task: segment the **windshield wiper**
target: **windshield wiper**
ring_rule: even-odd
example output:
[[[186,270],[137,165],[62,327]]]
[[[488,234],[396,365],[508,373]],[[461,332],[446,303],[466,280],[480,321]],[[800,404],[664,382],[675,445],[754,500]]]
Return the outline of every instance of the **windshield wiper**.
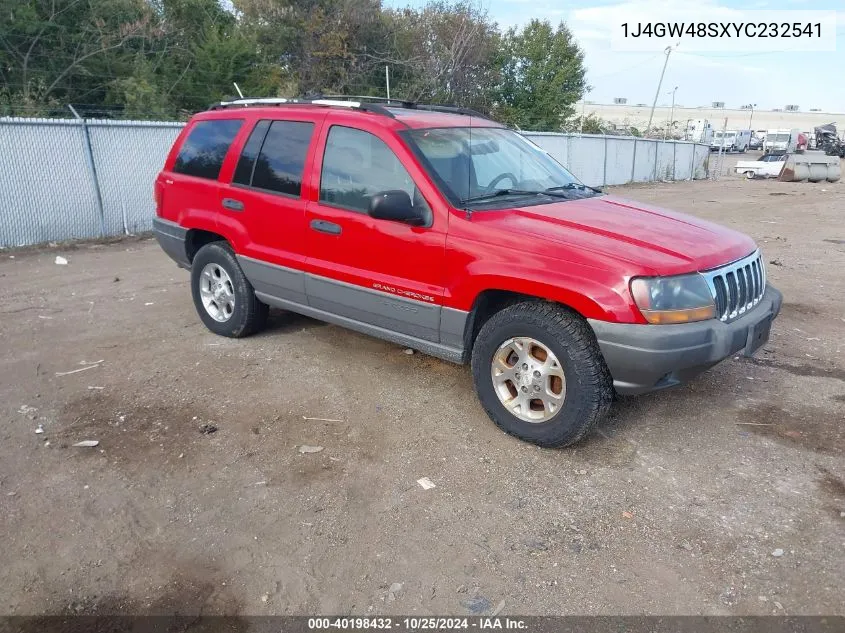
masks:
[[[554,191],[555,188],[543,190],[528,190],[512,188],[499,189],[494,192],[474,196],[461,200],[461,204],[480,201],[487,200],[506,195],[544,195],[561,198],[567,197],[566,194]]]
[[[572,182],[565,185],[553,187],[551,187],[545,190],[547,192],[554,191],[567,190],[580,189],[585,190],[589,190],[593,191],[597,193],[605,193],[597,188],[585,185],[581,183]]]

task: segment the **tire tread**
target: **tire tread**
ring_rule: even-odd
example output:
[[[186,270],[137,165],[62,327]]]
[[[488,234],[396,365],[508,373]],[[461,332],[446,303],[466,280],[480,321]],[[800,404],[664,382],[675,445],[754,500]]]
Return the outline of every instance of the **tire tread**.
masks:
[[[246,277],[237,261],[234,250],[227,241],[214,241],[205,245],[197,252],[193,262],[192,270],[197,270],[206,263],[205,259],[227,264],[226,268],[229,273],[236,288],[236,300],[244,306],[244,313],[239,312],[240,322],[234,325],[228,322],[221,324],[211,323],[204,312],[204,308],[197,298],[196,281],[192,272],[192,291],[197,309],[203,321],[207,327],[217,334],[233,338],[241,338],[253,335],[265,327],[269,313],[269,306],[258,299],[251,284]]]
[[[481,328],[473,351],[472,368],[477,390],[483,407],[494,422],[504,431],[521,439],[546,447],[568,446],[582,440],[609,410],[614,396],[614,391],[610,374],[589,324],[579,315],[559,304],[546,301],[526,301],[511,305],[494,314]],[[479,384],[480,380],[488,379],[489,369],[480,351],[484,341],[495,329],[512,325],[521,325],[527,323],[546,330],[552,337],[564,344],[579,369],[574,377],[567,374],[567,398],[571,394],[579,399],[576,409],[578,416],[563,424],[550,423],[546,433],[541,438],[521,435],[517,426],[508,425],[506,416],[513,418],[512,414],[501,410],[501,404],[494,394],[491,398],[485,398]],[[577,391],[569,389],[573,378],[577,379]]]

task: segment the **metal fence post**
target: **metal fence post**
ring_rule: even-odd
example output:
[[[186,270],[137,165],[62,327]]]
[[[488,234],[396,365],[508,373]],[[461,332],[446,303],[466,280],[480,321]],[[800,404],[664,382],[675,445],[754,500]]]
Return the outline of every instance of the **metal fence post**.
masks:
[[[635,171],[637,152],[637,139],[638,138],[634,137],[633,159],[632,162],[631,177],[630,182],[635,182]]]
[[[93,184],[95,191],[100,221],[101,236],[105,236],[106,232],[105,225],[104,208],[101,191],[96,169],[90,137],[86,120],[79,115],[72,105],[68,104],[68,107],[80,123],[82,129],[87,161]]]
[[[654,141],[655,154],[654,159],[653,182],[657,182],[657,171],[659,159],[660,141]]]
[[[672,177],[672,182],[676,181],[676,171],[677,155],[676,151],[677,147],[677,141],[672,140],[673,150],[673,154]]]
[[[695,167],[696,149],[696,145],[693,141],[692,146],[691,158],[690,169],[690,180],[694,182],[695,176]]]
[[[604,135],[604,151],[603,174],[603,182],[602,187],[607,187],[607,170],[608,148],[608,140],[607,135]]]

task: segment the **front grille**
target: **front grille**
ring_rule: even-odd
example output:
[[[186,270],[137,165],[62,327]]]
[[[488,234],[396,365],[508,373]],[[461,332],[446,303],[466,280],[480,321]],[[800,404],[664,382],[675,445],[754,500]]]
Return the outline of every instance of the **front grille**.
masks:
[[[765,292],[766,282],[765,269],[760,251],[758,250],[749,256],[727,265],[702,273],[706,279],[715,302],[717,318],[724,322],[728,322],[737,318],[755,306],[762,298]]]

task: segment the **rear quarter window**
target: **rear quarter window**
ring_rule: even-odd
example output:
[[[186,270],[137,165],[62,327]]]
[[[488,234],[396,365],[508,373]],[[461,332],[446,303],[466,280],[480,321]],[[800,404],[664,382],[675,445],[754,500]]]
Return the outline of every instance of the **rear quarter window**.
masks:
[[[173,172],[214,180],[218,178],[223,162],[228,151],[243,122],[242,120],[228,119],[201,121],[193,125],[177,156]]]

